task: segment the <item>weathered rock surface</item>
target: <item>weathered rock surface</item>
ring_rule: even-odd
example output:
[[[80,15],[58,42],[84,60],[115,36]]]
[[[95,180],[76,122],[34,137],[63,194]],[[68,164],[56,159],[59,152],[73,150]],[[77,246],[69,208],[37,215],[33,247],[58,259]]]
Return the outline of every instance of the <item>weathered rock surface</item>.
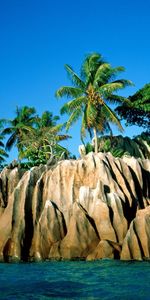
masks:
[[[99,153],[97,154],[90,153],[82,159],[76,160],[65,160],[60,162],[54,167],[47,166],[35,167],[26,172],[17,168],[17,167],[12,170],[5,168],[0,175],[0,260],[5,261],[57,259],[85,259],[90,260],[102,258],[119,258],[124,260],[133,259],[150,259],[150,161],[147,159],[143,160],[130,157],[124,157],[123,159],[115,158],[112,155]]]

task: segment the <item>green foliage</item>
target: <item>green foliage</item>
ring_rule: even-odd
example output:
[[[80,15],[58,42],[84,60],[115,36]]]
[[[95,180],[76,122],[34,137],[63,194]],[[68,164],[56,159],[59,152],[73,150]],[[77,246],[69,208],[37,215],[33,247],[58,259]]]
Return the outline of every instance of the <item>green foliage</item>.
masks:
[[[56,91],[56,96],[59,98],[65,96],[70,98],[71,100],[64,104],[61,110],[61,114],[67,113],[69,116],[68,122],[66,123],[66,127],[67,131],[81,116],[82,118],[81,133],[81,140],[83,141],[87,130],[92,136],[92,129],[96,135],[96,131],[100,133],[104,133],[106,129],[111,131],[109,123],[114,123],[118,126],[120,130],[124,130],[123,129],[120,122],[116,115],[108,105],[110,103],[118,103],[128,101],[127,99],[116,94],[117,91],[126,87],[127,86],[132,85],[132,82],[128,80],[122,79],[115,80],[117,75],[125,69],[122,67],[112,68],[111,65],[104,61],[101,55],[97,53],[92,54],[87,56],[82,64],[81,69],[80,75],[79,77],[69,65],[65,65],[65,68],[73,86],[64,86],[60,88]]]
[[[116,110],[120,116],[121,118],[126,120],[126,125],[137,125],[141,127],[146,128],[150,133],[150,84],[146,84],[143,88],[136,92],[134,95],[129,97],[130,102],[122,104],[122,105],[117,107]]]
[[[3,125],[3,120],[0,120],[0,170],[4,167],[5,161],[8,156],[7,151],[6,153],[4,142],[3,144],[4,136],[2,135]]]
[[[92,144],[90,143],[86,143],[85,147],[86,151],[86,155],[87,154],[94,151],[94,148]]]
[[[44,112],[41,117],[38,116],[35,109],[25,106],[24,107],[16,109],[16,117],[12,120],[5,120],[5,124],[10,126],[6,127],[2,130],[2,139],[5,135],[9,135],[6,145],[6,149],[10,150],[13,145],[17,145],[18,151],[18,158],[21,163],[22,160],[22,166],[27,168],[33,166],[41,164],[45,164],[49,161],[57,162],[59,159],[70,157],[70,154],[67,149],[66,149],[59,144],[60,142],[69,138],[69,136],[65,134],[60,134],[63,128],[63,124],[56,124],[60,117],[54,116],[51,112],[47,111]],[[0,150],[0,160],[2,162],[4,154],[6,157],[6,152],[1,148],[5,146],[0,142],[1,149]]]
[[[125,154],[145,158],[150,158],[150,84],[146,85],[136,93],[128,98],[118,95],[119,90],[134,84],[131,81],[116,77],[122,72],[126,70],[121,66],[113,68],[109,63],[104,60],[101,54],[97,53],[92,53],[86,57],[81,66],[80,75],[76,74],[70,65],[65,64],[65,68],[68,76],[73,86],[62,86],[56,92],[57,98],[66,97],[70,100],[65,103],[61,109],[61,114],[68,114],[70,119],[64,124],[57,124],[59,117],[54,115],[49,111],[45,111],[39,118],[34,107],[24,106],[20,108],[16,108],[16,114],[14,119],[10,120],[0,120],[0,168],[4,166],[5,160],[8,156],[7,152],[15,145],[18,149],[18,157],[20,161],[23,160],[22,164],[27,167],[48,163],[52,164],[62,159],[69,158],[75,158],[59,143],[71,137],[61,132],[65,127],[67,131],[80,118],[82,119],[81,130],[81,139],[83,144],[87,131],[92,139],[94,135],[93,144],[88,143],[86,146],[86,153],[93,151],[95,147],[95,151],[110,152],[115,156],[120,157]],[[127,125],[136,125],[144,127],[147,131],[132,139],[120,136],[112,137],[111,123],[114,123],[122,131],[123,129],[117,114],[123,119],[127,120]],[[114,110],[110,109],[110,104],[121,104]],[[110,133],[110,136],[104,136],[97,139],[97,135],[105,134]],[[3,142],[6,135],[8,138],[5,147]]]
[[[117,157],[121,157],[124,155],[128,155],[133,156],[137,158],[150,158],[150,135],[146,132],[139,135],[137,136],[132,139],[128,137],[122,137],[121,135],[117,136],[107,136],[99,137],[98,140],[98,148],[99,152],[108,152],[112,153],[113,156]]]
[[[9,135],[9,137],[6,144],[6,148],[9,152],[13,146],[16,145],[18,149],[18,151],[21,151],[20,144],[21,139],[22,141],[22,137],[25,133],[26,135],[32,130],[32,126],[34,125],[37,116],[35,115],[36,113],[35,108],[31,107],[32,108],[25,106],[21,108],[16,107],[16,117],[12,120],[5,120],[5,123],[9,126],[3,129],[2,134],[4,136]]]
[[[49,160],[49,162],[53,160],[53,163],[63,158],[67,158],[70,154],[67,150],[58,143],[69,138],[69,135],[59,134],[63,127],[63,125],[59,124],[57,125],[56,123],[59,118],[58,116],[55,116],[50,112],[47,111],[42,114],[41,118],[38,116],[34,125],[34,128],[27,134],[22,135],[22,139],[20,142],[20,148],[21,150],[19,154],[19,159],[27,159],[29,166],[32,166],[42,164],[46,164]]]
[[[8,156],[7,152],[5,150],[4,145],[2,141],[0,141],[0,170],[3,168],[5,163],[6,159]]]

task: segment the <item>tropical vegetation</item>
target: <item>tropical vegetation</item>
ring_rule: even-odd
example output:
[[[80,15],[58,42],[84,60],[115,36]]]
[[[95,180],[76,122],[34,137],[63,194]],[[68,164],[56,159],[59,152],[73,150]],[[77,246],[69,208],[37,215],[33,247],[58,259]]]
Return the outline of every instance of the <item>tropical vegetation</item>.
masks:
[[[28,135],[24,134],[20,143],[22,151],[20,153],[20,159],[28,159],[30,166],[35,165],[44,164],[48,162],[57,161],[64,158],[69,158],[70,154],[68,150],[61,145],[60,146],[60,142],[71,137],[60,133],[62,129],[63,125],[61,124],[56,124],[60,117],[54,116],[50,111],[45,111],[41,117],[37,117],[36,121],[34,125]]]
[[[67,113],[69,115],[69,119],[66,124],[66,129],[68,130],[72,124],[76,122],[82,116],[81,134],[81,138],[82,142],[86,134],[86,130],[88,131],[91,137],[94,136],[95,144],[95,152],[99,151],[98,150],[97,139],[97,133],[103,133],[106,131],[111,131],[110,123],[115,123],[122,132],[123,129],[121,123],[115,112],[111,109],[110,104],[128,102],[128,99],[117,94],[118,90],[125,88],[127,86],[134,85],[131,81],[124,79],[116,79],[117,75],[125,70],[124,67],[121,66],[113,68],[109,63],[105,61],[101,55],[97,53],[92,54],[87,56],[84,61],[81,67],[80,77],[75,73],[71,66],[65,64],[65,68],[72,82],[72,86],[63,86],[59,88],[56,92],[57,98],[66,96],[71,99],[71,100],[64,104],[61,110],[61,114]]]
[[[124,103],[116,108],[116,110],[120,116],[121,118],[126,120],[126,124],[127,126],[132,125],[136,125],[140,127],[146,128],[149,133],[150,133],[150,83],[148,84],[147,84],[133,95],[129,97],[129,101],[128,103]]]
[[[5,160],[8,156],[8,153],[6,152],[4,142],[3,144],[4,136],[2,134],[2,125],[0,121],[0,171],[3,167],[5,162]]]
[[[9,137],[6,144],[6,148],[9,152],[13,146],[16,146],[19,152],[23,151],[22,150],[22,146],[20,143],[22,139],[22,138],[26,133],[26,135],[31,131],[32,127],[35,122],[37,117],[35,108],[25,106],[20,108],[18,107],[17,106],[15,113],[16,115],[14,119],[12,120],[5,120],[5,123],[9,126],[3,129],[2,134],[4,136],[9,135]]]
[[[60,124],[60,117],[54,115],[49,111],[45,111],[40,117],[37,113],[35,108],[26,106],[16,108],[14,119],[8,120],[0,119],[0,168],[4,167],[8,154],[12,147],[17,147],[18,151],[18,159],[20,164],[27,168],[41,164],[53,164],[65,158],[76,158],[60,143],[71,137],[67,133],[71,126],[80,119],[81,121],[81,128],[80,132],[81,140],[85,147],[86,153],[93,151],[111,152],[115,156],[120,157],[125,154],[145,158],[150,158],[150,84],[147,84],[133,95],[128,97],[120,96],[120,90],[128,86],[134,85],[130,80],[119,78],[119,74],[125,70],[123,66],[114,67],[102,58],[101,54],[96,53],[86,56],[81,66],[80,74],[79,75],[74,71],[72,67],[66,64],[65,68],[72,84],[71,86],[62,86],[56,92],[57,98],[67,97],[68,101],[61,108],[60,113],[70,115],[65,124]],[[118,136],[113,136],[112,129],[112,124],[115,124],[120,131],[124,131],[121,122],[122,119],[126,120],[126,125],[137,125],[147,130],[140,135],[133,138]],[[88,132],[92,142],[85,143],[85,137]]]
[[[98,151],[106,153],[109,152],[115,157],[121,157],[125,155],[129,156],[133,156],[137,158],[146,158],[150,159],[150,135],[146,132],[144,132],[139,135],[134,137],[135,138],[123,137],[122,135],[114,136],[105,135],[98,138]],[[85,149],[86,147],[86,153],[88,153],[94,150],[92,143],[87,143]]]
[[[9,152],[11,148],[16,145],[18,150],[18,160],[25,166],[29,167],[43,163],[44,164],[50,160],[57,161],[63,158],[70,157],[69,151],[62,146],[60,142],[71,137],[65,134],[60,134],[63,128],[63,124],[56,124],[60,117],[54,116],[51,112],[47,111],[44,112],[40,118],[36,113],[35,108],[26,106],[19,108],[17,106],[16,113],[16,117],[12,120],[5,120],[5,124],[10,126],[4,128],[1,133],[3,138],[8,134],[8,139],[6,143],[6,148]]]

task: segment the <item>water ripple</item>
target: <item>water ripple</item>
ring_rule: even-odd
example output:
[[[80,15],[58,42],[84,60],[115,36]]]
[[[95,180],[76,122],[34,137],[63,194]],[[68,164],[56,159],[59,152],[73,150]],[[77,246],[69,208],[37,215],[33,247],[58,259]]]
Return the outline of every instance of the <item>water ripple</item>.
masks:
[[[91,262],[79,261],[50,262],[38,263],[0,264],[0,299],[4,300],[27,299],[41,300],[54,299],[113,299],[118,300],[123,299],[128,300],[132,299],[141,300],[149,300],[150,290],[149,282],[150,282],[150,262],[123,262],[111,260],[101,260],[99,261]]]

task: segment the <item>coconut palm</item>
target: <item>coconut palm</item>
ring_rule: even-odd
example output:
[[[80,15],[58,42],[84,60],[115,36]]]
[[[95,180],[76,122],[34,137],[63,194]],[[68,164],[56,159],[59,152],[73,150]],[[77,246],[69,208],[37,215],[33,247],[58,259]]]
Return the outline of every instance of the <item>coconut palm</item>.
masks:
[[[55,126],[56,126],[58,120],[60,119],[59,116],[53,116],[53,113],[49,111],[45,111],[45,113],[44,111],[41,117],[37,117],[36,122],[36,127],[40,129],[42,128],[46,128],[50,127],[51,128]]]
[[[28,134],[28,137],[25,132],[22,137],[22,139],[20,143],[22,150],[20,154],[20,158],[23,159],[25,158],[29,160],[29,165],[30,163],[34,165],[42,163],[46,163],[48,160],[52,160],[54,157],[56,161],[58,159],[64,155],[69,155],[69,152],[63,147],[58,143],[61,141],[65,140],[70,137],[69,136],[65,134],[60,134],[60,133],[62,129],[63,125],[59,124],[58,126],[56,123],[59,118],[58,116],[53,116],[52,112],[46,111],[42,114],[41,118],[37,117],[36,121],[35,126]]]
[[[127,101],[127,99],[116,94],[117,91],[126,87],[133,84],[130,80],[122,79],[115,80],[116,76],[121,72],[124,71],[124,67],[118,66],[120,67],[113,68],[110,64],[103,60],[102,55],[95,53],[87,56],[81,67],[81,72],[79,77],[69,65],[65,65],[65,68],[72,82],[73,86],[64,86],[60,88],[56,91],[56,96],[61,97],[66,96],[71,99],[69,102],[65,103],[61,109],[61,114],[67,113],[70,117],[66,124],[66,129],[68,130],[72,124],[76,122],[82,116],[81,135],[82,141],[86,134],[86,130],[89,130],[90,135],[94,134],[95,146],[95,152],[97,152],[97,132],[103,133],[106,129],[110,129],[110,122],[115,123],[121,131],[123,129],[120,122],[116,114],[112,110],[109,105],[109,103],[118,103],[122,102]]]
[[[17,146],[19,152],[22,150],[20,142],[24,134],[26,134],[31,131],[36,120],[36,112],[35,108],[31,107],[23,106],[25,107],[18,108],[17,106],[16,111],[16,117],[12,120],[6,120],[6,122],[9,126],[10,127],[6,127],[2,132],[2,135],[9,135],[9,137],[6,144],[6,149],[9,150],[15,145]]]

